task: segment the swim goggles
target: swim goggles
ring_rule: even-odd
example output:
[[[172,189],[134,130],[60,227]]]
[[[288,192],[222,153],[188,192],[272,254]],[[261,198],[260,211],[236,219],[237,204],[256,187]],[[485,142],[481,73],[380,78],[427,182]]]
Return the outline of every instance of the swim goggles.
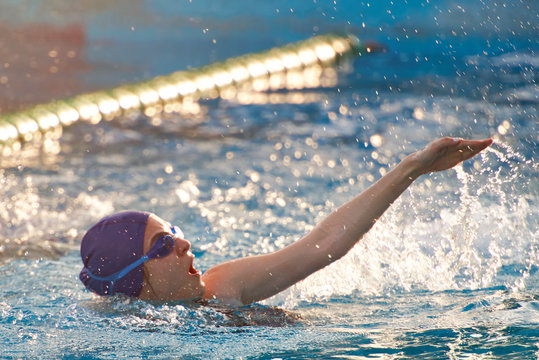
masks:
[[[109,291],[110,295],[114,294],[114,283],[126,275],[134,269],[150,259],[164,257],[170,254],[174,247],[174,237],[169,234],[162,234],[156,241],[149,251],[144,256],[117,272],[105,277],[100,277],[93,274],[87,269],[86,270],[89,276],[94,279],[100,281],[105,281],[110,282]],[[184,238],[183,231],[177,226],[171,226],[170,232],[174,235]]]

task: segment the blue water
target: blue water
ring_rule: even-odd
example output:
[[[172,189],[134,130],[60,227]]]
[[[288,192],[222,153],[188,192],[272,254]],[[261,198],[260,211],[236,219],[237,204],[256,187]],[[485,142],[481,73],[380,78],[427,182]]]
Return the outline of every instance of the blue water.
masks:
[[[42,21],[54,24],[82,23],[86,32],[84,55],[87,65],[78,76],[88,89],[137,80],[299,40],[320,33],[345,30],[386,45],[388,52],[355,59],[340,66],[335,87],[302,90],[293,97],[282,92],[279,103],[240,104],[232,101],[211,100],[201,103],[202,110],[195,114],[162,114],[152,119],[141,116],[92,125],[79,123],[64,130],[58,153],[28,154],[0,170],[0,358],[231,358],[320,358],[535,359],[539,357],[539,266],[537,154],[537,5],[534,1],[504,2],[457,1],[359,2],[352,1],[274,2],[214,2],[161,0],[78,5],[6,1],[0,18],[15,25]],[[457,169],[419,179],[345,258],[265,302],[238,309],[209,304],[154,304],[122,298],[100,299],[85,291],[77,278],[81,265],[77,247],[85,230],[102,216],[125,209],[149,210],[182,227],[198,256],[194,263],[201,271],[230,258],[273,251],[293,242],[344,201],[368,187],[401,158],[439,136],[495,137],[495,146]]]

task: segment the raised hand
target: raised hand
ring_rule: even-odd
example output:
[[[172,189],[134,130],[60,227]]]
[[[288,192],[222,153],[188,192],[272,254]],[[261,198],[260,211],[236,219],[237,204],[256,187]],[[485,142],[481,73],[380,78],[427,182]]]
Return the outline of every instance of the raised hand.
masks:
[[[456,138],[445,137],[434,141],[421,150],[411,155],[411,157],[418,167],[420,173],[424,174],[426,173],[446,170],[451,168],[463,161],[473,157],[493,143],[493,139],[475,140],[467,140]]]

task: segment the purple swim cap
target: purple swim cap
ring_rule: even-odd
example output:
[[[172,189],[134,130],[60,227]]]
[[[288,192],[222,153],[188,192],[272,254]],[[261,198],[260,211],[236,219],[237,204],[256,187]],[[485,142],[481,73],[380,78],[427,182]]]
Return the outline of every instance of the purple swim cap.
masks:
[[[143,264],[139,266],[114,282],[111,290],[111,282],[96,279],[95,277],[106,277],[123,269],[143,256],[144,246],[144,236],[149,213],[137,212],[123,212],[103,218],[88,230],[81,242],[81,256],[84,266],[78,277],[88,289],[100,295],[112,295],[120,293],[130,296],[137,297],[141,292],[143,280]]]

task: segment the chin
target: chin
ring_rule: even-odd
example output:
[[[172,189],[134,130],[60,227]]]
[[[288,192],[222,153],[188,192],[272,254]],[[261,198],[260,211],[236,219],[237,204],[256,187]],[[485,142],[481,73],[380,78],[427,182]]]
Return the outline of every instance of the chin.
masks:
[[[198,298],[202,298],[204,295],[206,291],[206,287],[204,282],[202,281],[201,280],[198,289]]]
[[[206,287],[203,281],[199,281],[191,287],[191,291],[190,291],[186,294],[183,295],[185,296],[181,296],[182,300],[188,301],[192,301],[201,299],[204,295],[206,290]]]

